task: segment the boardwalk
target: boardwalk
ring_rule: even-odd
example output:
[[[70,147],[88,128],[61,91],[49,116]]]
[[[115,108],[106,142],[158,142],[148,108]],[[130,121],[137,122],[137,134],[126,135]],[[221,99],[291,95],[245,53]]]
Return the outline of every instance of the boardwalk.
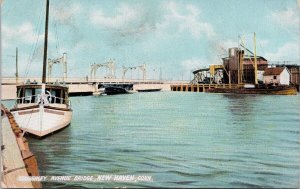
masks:
[[[21,176],[28,176],[23,159],[16,140],[15,141],[15,136],[11,128],[9,121],[7,117],[3,117],[2,120],[2,124],[3,146],[4,144],[5,148],[3,151],[3,166],[4,164],[3,181],[4,187],[15,188],[33,188],[33,186],[31,182],[22,182],[18,181],[18,177]]]

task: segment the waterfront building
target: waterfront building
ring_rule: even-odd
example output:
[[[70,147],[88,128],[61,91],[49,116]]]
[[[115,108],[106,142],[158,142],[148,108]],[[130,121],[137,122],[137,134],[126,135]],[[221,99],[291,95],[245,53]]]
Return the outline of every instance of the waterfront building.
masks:
[[[264,83],[267,84],[284,85],[289,85],[290,83],[290,71],[285,67],[273,67],[269,68],[266,68],[264,72]]]

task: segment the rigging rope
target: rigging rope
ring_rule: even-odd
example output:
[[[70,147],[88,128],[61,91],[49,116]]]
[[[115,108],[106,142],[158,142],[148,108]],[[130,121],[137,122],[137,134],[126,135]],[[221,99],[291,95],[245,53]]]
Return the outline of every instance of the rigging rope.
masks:
[[[41,28],[42,20],[42,16],[44,4],[44,0],[41,7],[41,9],[39,17],[37,26],[38,26],[36,30],[36,40],[34,44],[32,44],[32,45],[29,56],[28,58],[26,67],[24,76],[27,77],[30,69],[31,64],[33,60],[33,58],[36,53],[37,45],[39,40]]]

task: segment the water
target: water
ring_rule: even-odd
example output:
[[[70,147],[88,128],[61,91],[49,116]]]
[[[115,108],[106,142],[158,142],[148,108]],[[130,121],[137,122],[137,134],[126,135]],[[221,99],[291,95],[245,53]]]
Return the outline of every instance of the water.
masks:
[[[41,175],[147,175],[152,177],[152,182],[121,183],[111,182],[94,183],[82,182],[52,183],[43,183],[44,186],[67,187],[177,187],[287,187],[298,188],[299,184],[300,146],[299,138],[300,130],[300,96],[278,96],[214,94],[178,92],[158,92],[156,93],[138,93],[129,95],[76,97],[71,98],[74,111],[71,126],[57,133],[42,140],[29,138],[31,150],[37,155]]]

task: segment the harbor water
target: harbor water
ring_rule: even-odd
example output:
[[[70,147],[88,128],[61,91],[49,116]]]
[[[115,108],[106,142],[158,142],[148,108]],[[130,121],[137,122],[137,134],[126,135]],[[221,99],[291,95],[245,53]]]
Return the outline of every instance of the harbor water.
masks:
[[[55,176],[126,175],[140,175],[151,176],[151,181],[129,182],[47,182],[42,183],[44,187],[147,187],[280,187],[299,188],[300,144],[299,140],[300,132],[300,95],[294,96],[239,95],[227,94],[214,94],[183,92],[155,92],[153,93],[137,93],[128,95],[72,97],[73,118],[70,126],[41,140],[28,137],[31,149],[37,158],[41,175]],[[6,103],[11,105],[11,101]]]

